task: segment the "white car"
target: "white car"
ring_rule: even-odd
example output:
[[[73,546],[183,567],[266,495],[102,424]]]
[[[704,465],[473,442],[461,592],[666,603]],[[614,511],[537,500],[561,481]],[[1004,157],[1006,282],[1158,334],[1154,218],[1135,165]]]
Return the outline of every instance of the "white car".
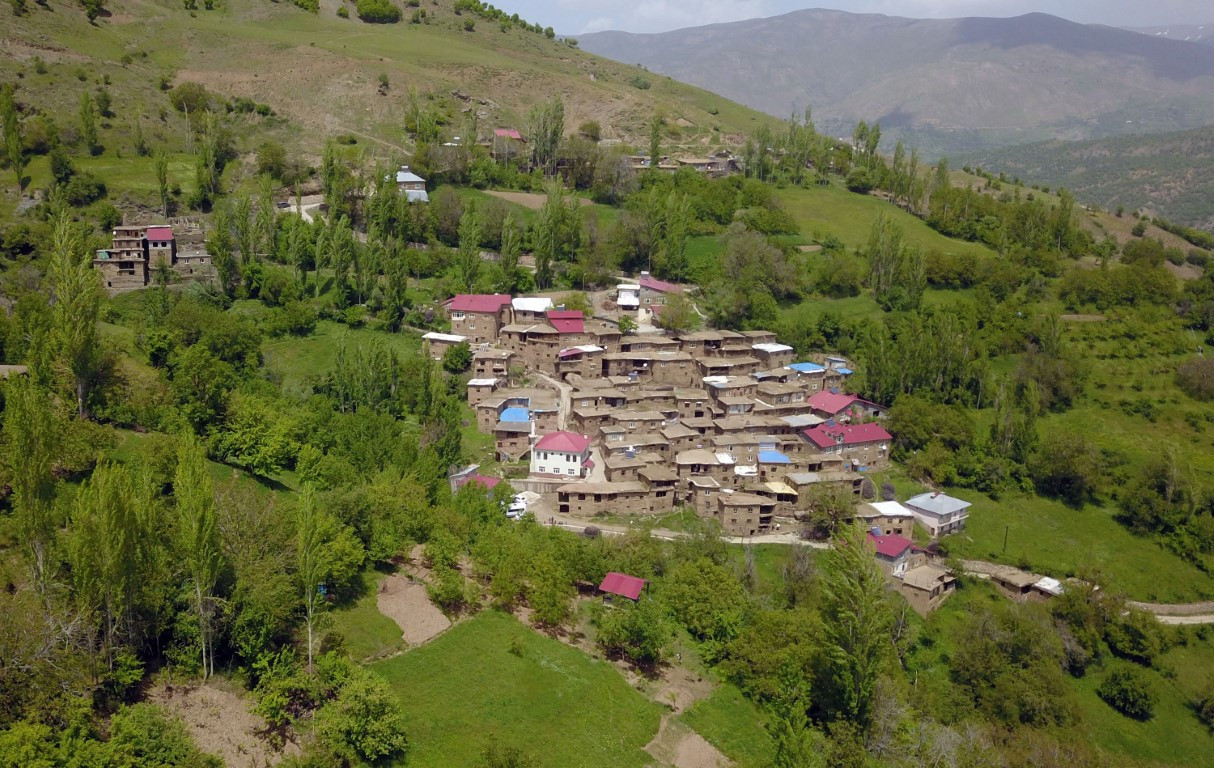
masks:
[[[507,517],[511,519],[519,519],[527,513],[528,509],[527,502],[519,497],[516,497],[508,507],[506,513]]]

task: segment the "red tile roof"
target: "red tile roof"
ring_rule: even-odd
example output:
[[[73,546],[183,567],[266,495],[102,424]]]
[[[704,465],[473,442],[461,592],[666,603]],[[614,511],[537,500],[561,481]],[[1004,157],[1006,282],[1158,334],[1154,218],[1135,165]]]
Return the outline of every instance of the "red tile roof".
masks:
[[[146,239],[153,241],[172,241],[174,237],[171,226],[154,226],[148,228],[146,232]]]
[[[544,436],[535,444],[535,449],[556,452],[582,454],[591,446],[589,437],[565,431],[559,431]]]
[[[893,438],[881,425],[874,423],[866,423],[854,425],[837,425],[822,424],[803,431],[803,435],[820,448],[829,448],[838,444],[837,437],[842,436],[842,445],[852,445],[883,441],[889,441]]]
[[[843,411],[860,399],[854,395],[835,393],[827,391],[819,391],[808,398],[807,402],[810,407],[816,410],[832,414],[837,414]]]
[[[486,490],[492,490],[501,482],[501,478],[491,477],[485,476],[477,473],[467,477],[459,483],[459,487],[472,483],[480,485]]]
[[[493,294],[489,295],[479,294],[460,294],[451,299],[450,310],[477,313],[497,313],[505,306],[510,305],[511,297],[505,294]]]
[[[875,536],[870,531],[868,538],[874,545],[878,554],[886,558],[895,559],[899,557],[914,545],[911,541],[897,534],[892,534],[880,536]]]
[[[646,288],[663,293],[682,293],[683,289],[679,286],[673,283],[654,278],[648,275],[642,275],[637,282],[642,288]]]
[[[600,591],[625,597],[635,601],[639,599],[640,594],[646,583],[643,579],[615,572],[608,572],[599,587]]]
[[[585,332],[584,317],[582,311],[568,310],[548,310],[546,314],[547,319],[558,332],[564,334],[580,334]]]

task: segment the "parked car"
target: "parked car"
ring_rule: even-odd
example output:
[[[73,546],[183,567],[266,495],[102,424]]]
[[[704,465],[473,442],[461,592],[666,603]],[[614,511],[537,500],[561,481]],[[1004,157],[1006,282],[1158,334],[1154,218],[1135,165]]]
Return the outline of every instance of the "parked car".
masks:
[[[506,512],[507,517],[511,519],[519,519],[527,513],[528,507],[526,500],[517,495],[509,505]]]

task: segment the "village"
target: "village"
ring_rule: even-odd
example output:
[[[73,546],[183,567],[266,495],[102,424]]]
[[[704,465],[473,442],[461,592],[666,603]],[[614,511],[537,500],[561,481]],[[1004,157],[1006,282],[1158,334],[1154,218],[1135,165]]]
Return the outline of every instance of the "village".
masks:
[[[855,500],[855,517],[869,531],[880,566],[917,611],[927,614],[955,589],[956,577],[912,537],[917,525],[930,542],[964,529],[970,503],[938,493],[926,493],[904,501],[876,501],[869,473],[888,467],[891,435],[882,424],[887,408],[846,392],[853,372],[847,359],[828,356],[801,361],[769,331],[700,330],[669,335],[652,325],[670,297],[688,289],[644,274],[600,295],[592,317],[556,304],[553,297],[461,294],[444,303],[451,331],[424,334],[429,355],[441,360],[453,346],[469,345],[473,361],[466,395],[480,431],[493,436],[496,457],[536,518],[554,522],[654,518],[685,507],[718,524],[724,535],[746,539],[799,530],[817,489],[835,487]],[[490,489],[501,481],[469,466],[454,479],[455,486],[474,481]],[[636,333],[621,333],[618,321],[626,316],[636,323]]]

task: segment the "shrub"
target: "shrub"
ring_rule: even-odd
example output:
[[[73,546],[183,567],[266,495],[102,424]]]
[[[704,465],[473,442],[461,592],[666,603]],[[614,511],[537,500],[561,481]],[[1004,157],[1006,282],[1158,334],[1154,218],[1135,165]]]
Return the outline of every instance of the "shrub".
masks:
[[[180,112],[194,114],[211,109],[212,100],[211,95],[207,89],[199,83],[189,82],[184,82],[172,89],[169,94],[170,103]]]
[[[400,20],[401,12],[390,0],[356,0],[356,9],[360,19],[368,23],[395,23]]]
[[[318,711],[315,718],[315,727],[318,740],[336,757],[348,764],[370,763],[375,764],[403,757],[407,748],[403,718],[386,682],[372,672],[359,668],[341,688],[336,698]]]
[[[444,354],[442,361],[442,366],[448,373],[455,374],[463,373],[471,367],[472,359],[472,353],[469,346],[465,341],[448,348]]]
[[[463,27],[464,31],[469,32],[474,31],[475,27],[475,20],[469,18],[463,20]]]
[[[1147,225],[1145,221],[1140,220],[1135,224],[1131,230],[1131,234],[1136,237],[1141,237],[1145,234]]]
[[[344,19],[349,17],[349,13],[348,9],[344,6],[338,8],[337,13],[336,11],[337,16]]]
[[[1098,695],[1109,705],[1126,716],[1140,720],[1148,720],[1153,716],[1155,707],[1158,702],[1158,694],[1151,681],[1143,670],[1129,665],[1119,665],[1110,672],[1098,688]]]
[[[1194,399],[1205,401],[1214,400],[1214,359],[1203,357],[1195,357],[1181,364],[1176,371],[1175,380],[1180,389]]]
[[[1199,719],[1209,728],[1214,729],[1214,678],[1211,678],[1207,683],[1202,693],[1193,701],[1193,707]]]
[[[651,84],[649,80],[640,75],[635,75],[629,80],[629,84],[638,89],[642,90],[646,90],[650,88]]]

